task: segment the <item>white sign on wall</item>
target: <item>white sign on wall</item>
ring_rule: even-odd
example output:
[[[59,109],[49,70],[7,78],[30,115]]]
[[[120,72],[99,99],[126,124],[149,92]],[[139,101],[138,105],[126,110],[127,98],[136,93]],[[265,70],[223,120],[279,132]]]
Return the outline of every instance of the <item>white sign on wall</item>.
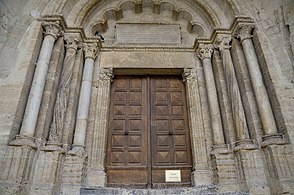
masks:
[[[179,170],[165,170],[165,181],[168,182],[181,182],[181,171]]]

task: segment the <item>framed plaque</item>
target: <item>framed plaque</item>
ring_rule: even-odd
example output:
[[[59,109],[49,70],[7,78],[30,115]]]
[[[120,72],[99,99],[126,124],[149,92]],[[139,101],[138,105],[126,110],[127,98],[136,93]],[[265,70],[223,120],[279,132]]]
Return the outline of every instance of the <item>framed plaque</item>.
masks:
[[[179,170],[165,170],[165,181],[168,182],[181,182],[181,171]]]

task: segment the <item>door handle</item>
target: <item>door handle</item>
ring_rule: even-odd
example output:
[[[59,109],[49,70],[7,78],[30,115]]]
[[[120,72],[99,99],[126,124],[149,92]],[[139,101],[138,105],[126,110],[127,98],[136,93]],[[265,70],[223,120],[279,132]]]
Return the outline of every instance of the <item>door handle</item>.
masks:
[[[127,135],[129,134],[128,130],[125,130],[124,134]]]
[[[169,131],[169,134],[170,136],[174,134],[173,133],[172,131]]]

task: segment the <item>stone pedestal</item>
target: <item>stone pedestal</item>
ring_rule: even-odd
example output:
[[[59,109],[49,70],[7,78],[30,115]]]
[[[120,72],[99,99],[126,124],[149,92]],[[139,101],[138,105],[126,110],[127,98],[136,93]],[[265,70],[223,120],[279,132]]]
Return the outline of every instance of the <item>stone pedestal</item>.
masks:
[[[241,183],[242,188],[248,188],[249,193],[252,194],[271,194],[271,192],[268,181],[267,180],[267,171],[261,151],[257,149],[243,149],[239,148],[239,150],[235,150],[235,154],[238,167],[239,183]],[[245,190],[243,189],[239,189],[243,191]]]
[[[223,147],[219,148],[214,148],[214,149],[211,154],[213,163],[214,177],[215,181],[214,182],[219,188],[219,192],[223,193],[230,192],[236,192],[240,190],[239,187],[238,183],[237,170],[236,164],[234,159],[234,155],[232,151],[226,147]]]
[[[291,145],[287,144],[283,145],[270,145],[266,147],[262,148],[265,154],[265,158],[268,164],[269,174],[269,181],[271,185],[272,189],[272,193],[277,194],[289,194],[293,192],[294,192],[294,162],[293,149]]]
[[[35,158],[36,160],[34,164],[34,169],[32,179],[28,193],[37,195],[38,194],[46,195],[57,194],[59,193],[59,189],[58,185],[60,179],[59,174],[60,167],[63,160],[63,155],[64,151],[62,150],[58,150],[60,151],[40,151],[36,152]]]
[[[6,149],[5,155],[0,157],[1,162],[0,179],[0,194],[6,195],[17,194],[27,194],[28,185],[31,175],[31,171],[33,163],[33,159],[35,154],[35,150],[28,146],[14,147],[8,146]]]
[[[78,150],[74,151],[70,151],[70,152],[66,154],[63,166],[61,172],[61,185],[60,194],[65,195],[79,195],[80,193],[80,189],[82,185],[83,176],[84,174],[84,170],[83,170],[86,163],[87,158],[86,155],[83,150],[78,151]]]

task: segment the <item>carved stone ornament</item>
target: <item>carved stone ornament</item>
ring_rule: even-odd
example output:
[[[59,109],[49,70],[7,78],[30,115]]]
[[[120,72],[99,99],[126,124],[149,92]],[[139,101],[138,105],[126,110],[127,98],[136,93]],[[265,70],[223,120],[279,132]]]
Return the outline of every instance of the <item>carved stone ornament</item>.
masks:
[[[197,51],[197,56],[202,60],[207,59],[205,58],[211,59],[213,51],[213,45],[211,44],[200,44]]]
[[[85,58],[91,58],[95,60],[96,56],[97,58],[98,51],[98,47],[97,43],[84,43],[83,45],[83,49],[85,56]]]
[[[219,51],[229,50],[231,48],[230,43],[232,39],[231,35],[219,35],[216,40],[216,43],[215,48],[219,49]]]
[[[191,81],[195,80],[197,78],[197,74],[195,69],[191,68],[185,68],[182,75],[183,76],[183,80],[184,82]]]
[[[73,35],[68,35],[68,34],[64,36],[64,39],[66,43],[66,48],[68,49],[73,48],[71,49],[77,50],[78,47],[80,47],[80,41],[77,36]]]
[[[43,22],[42,25],[44,27],[45,31],[45,35],[50,35],[54,37],[56,39],[63,34],[62,29],[60,25],[60,22],[59,21],[56,21],[52,22]]]
[[[159,5],[161,2],[161,0],[152,0],[153,4]]]
[[[100,80],[104,81],[108,81],[112,82],[114,76],[113,73],[113,69],[111,68],[105,68],[101,70],[100,73]]]
[[[242,40],[251,39],[253,37],[252,34],[251,34],[255,26],[253,25],[240,25],[236,31],[235,34],[236,38],[240,39],[240,42],[244,41]]]
[[[137,4],[142,4],[143,3],[142,0],[134,0],[134,3]]]

